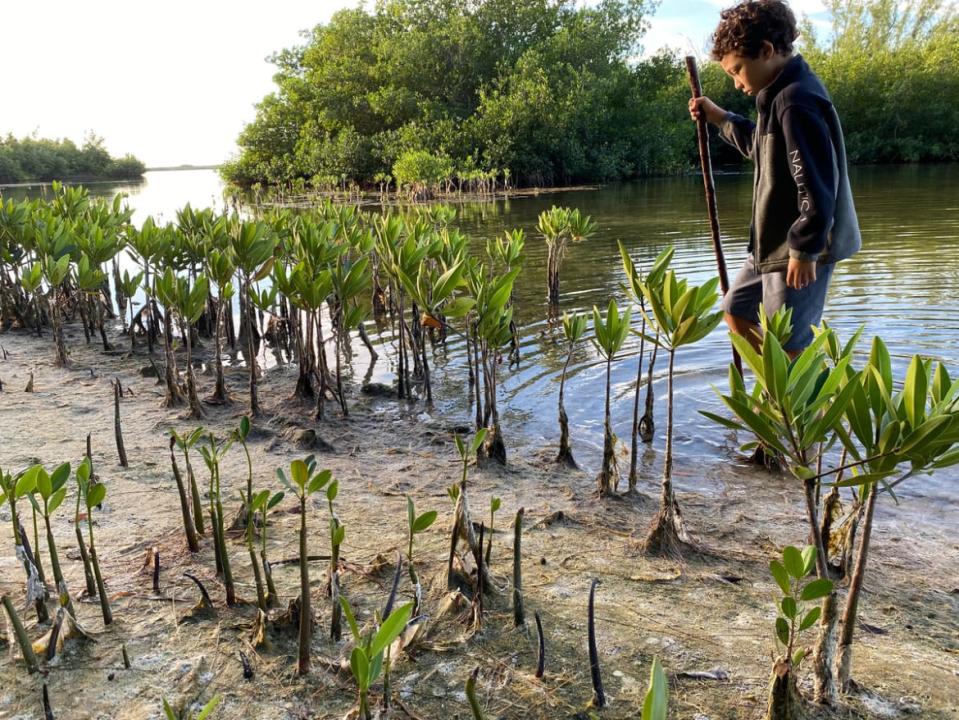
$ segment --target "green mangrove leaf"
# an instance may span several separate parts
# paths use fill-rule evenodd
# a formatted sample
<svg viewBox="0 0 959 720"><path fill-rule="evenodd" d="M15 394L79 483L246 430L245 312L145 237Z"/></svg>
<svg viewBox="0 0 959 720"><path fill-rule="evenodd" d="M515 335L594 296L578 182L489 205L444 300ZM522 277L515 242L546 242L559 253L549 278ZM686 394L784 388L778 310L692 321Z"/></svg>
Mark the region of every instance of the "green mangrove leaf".
<svg viewBox="0 0 959 720"><path fill-rule="evenodd" d="M808 583L803 589L801 595L801 600L806 602L822 598L828 595L832 592L833 584L831 580L824 578L819 578Z"/></svg>

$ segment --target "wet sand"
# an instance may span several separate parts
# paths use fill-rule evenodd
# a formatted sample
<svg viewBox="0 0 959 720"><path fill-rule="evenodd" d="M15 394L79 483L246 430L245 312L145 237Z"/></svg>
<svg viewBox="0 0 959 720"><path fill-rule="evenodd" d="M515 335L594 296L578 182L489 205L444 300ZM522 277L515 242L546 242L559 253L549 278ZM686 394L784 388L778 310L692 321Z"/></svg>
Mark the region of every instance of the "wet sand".
<svg viewBox="0 0 959 720"><path fill-rule="evenodd" d="M398 549L406 554L406 494L413 496L418 511L439 510L438 522L416 540L415 561L424 586L429 633L393 664L394 718L469 718L463 685L472 669L480 665L479 696L488 718L568 718L583 714L591 695L586 644L586 606L590 580L600 578L596 599L597 639L609 705L602 717L638 718L652 657L661 659L670 682L670 718L762 718L772 656L775 587L766 567L785 544L802 544L805 535L800 490L790 479L716 457L710 464L676 457L675 479L688 523L706 551L677 561L643 557L638 542L656 507L659 449L645 451L640 494L600 502L591 476L552 464L553 447L526 458L512 452L508 468L471 468L469 491L475 521L487 520L490 496L503 498L496 520L491 569L503 590L488 602L482 628L473 636L459 616L435 617L444 596L452 505L445 489L460 478L452 430L470 423L467 417L418 418L425 408L351 392L348 419L329 403L325 421L314 423L310 408L290 399L296 379L295 368L269 369L259 389L265 411L251 433L255 488L280 488L274 470L312 452L341 482L336 510L346 527L342 588L364 622L384 606ZM85 645L73 643L45 676L27 674L5 630L0 638L0 718L41 718L41 684L46 681L57 718L160 718L162 698L187 705L219 694L224 699L212 718L343 718L354 704L351 676L339 668L349 644L330 641L325 560L311 563L314 613L313 672L307 680L295 677L296 633L270 630L270 648L250 645L255 605L226 609L208 534L195 556L187 550L168 454L168 428L186 431L197 425L182 410L161 408L163 388L139 371L148 364L144 350L132 359L84 345L80 327L69 327L70 369L52 367L52 340L14 331L0 336L9 357L0 361L0 468L16 470L32 462L79 462L90 431L95 469L109 489L102 512L95 513L97 544L116 623L104 629L96 600L77 602L79 619L98 641ZM959 541L942 522L924 525L888 505L880 507L857 631L853 673L864 691L821 717L959 718ZM289 496L272 513L268 547L283 608L299 592L298 566L277 562L296 557L299 516ZM513 629L510 594L513 513L525 507L524 590L531 631ZM72 523L72 494L55 516L55 533L68 584L76 597L84 586ZM0 510L0 589L22 605L25 576L13 553L8 507ZM227 379L236 403L229 407L208 407L204 425L221 436L237 425L247 406L245 369L231 368ZM242 448L233 447L223 464L224 502L228 519L238 510L247 472ZM113 440L112 378L132 392L120 405L129 469L120 468ZM240 536L234 536L229 548L240 596L256 599L248 557ZM309 516L311 555L330 551L326 503L316 499ZM182 572L192 572L206 583L217 611L209 618L185 619L199 594ZM533 610L542 614L547 649L546 678L537 681ZM162 569L159 597L154 595L145 555L158 546ZM32 640L42 635L31 612L23 612ZM244 681L240 652L249 657L256 677ZM213 376L198 376L201 397L213 390ZM193 463L202 489L208 476L198 455ZM681 490L705 483L716 488L706 496ZM123 669L120 643L126 643L133 668ZM309 444L311 429L332 449ZM404 572L400 593L407 600L411 589ZM32 368L36 392L23 392ZM802 687L810 688L808 668L802 668ZM721 680L685 675L707 671Z"/></svg>

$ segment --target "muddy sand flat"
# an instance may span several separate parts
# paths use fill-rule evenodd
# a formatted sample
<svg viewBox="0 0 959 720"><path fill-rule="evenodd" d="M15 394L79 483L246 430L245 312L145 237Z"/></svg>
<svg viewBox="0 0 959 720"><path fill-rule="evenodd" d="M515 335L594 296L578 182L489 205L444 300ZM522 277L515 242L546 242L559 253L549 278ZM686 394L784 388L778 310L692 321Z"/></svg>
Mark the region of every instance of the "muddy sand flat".
<svg viewBox="0 0 959 720"><path fill-rule="evenodd" d="M591 578L601 580L595 600L598 644L609 707L597 715L608 718L638 718L653 656L661 659L670 682L670 718L762 718L774 644L775 588L767 564L785 544L802 544L805 534L799 488L787 478L718 458L705 465L676 458L675 480L686 517L705 551L677 560L643 557L638 542L656 507L659 452L646 452L641 494L599 502L590 475L553 465L551 447L537 457L511 456L508 468L472 468L468 490L475 521L487 520L490 496L502 497L492 552L492 571L502 590L487 601L481 629L471 634L467 608L441 616L453 506L446 492L461 472L451 432L469 421L455 416L416 420L423 408L352 392L348 419L329 403L325 421L313 422L311 408L291 399L296 369L281 366L266 373L259 391L265 413L253 423L250 443L256 488L280 488L274 470L310 453L340 481L337 511L346 528L341 586L363 623L384 607L399 550L406 553L406 493L414 498L418 512L436 508L440 519L416 541L415 558L425 594L423 611L430 616L414 645L393 664L391 718L470 718L463 687L470 672L479 665L479 697L488 718L588 718L591 689L587 654L586 605ZM296 676L296 630L271 621L264 644L253 647L255 602L227 609L208 534L195 555L188 552L168 452L168 430L195 428L183 409L161 408L163 388L141 374L146 354L129 358L84 345L78 327L68 328L69 369L53 368L51 340L17 332L0 335L9 357L0 361L0 468L16 470L39 460L48 466L81 460L91 432L95 470L108 487L107 501L95 516L98 550L116 622L105 629L95 598L77 602L79 619L97 642L68 641L65 653L45 672L28 676L9 630L0 636L0 718L42 718L41 687L47 683L55 718L160 718L162 699L196 709L215 694L223 699L213 718L343 718L356 700L349 671L341 667L351 646L329 640L331 605L325 591L328 561L311 562L314 613L313 672L306 680ZM914 519L937 508L901 510L887 504L880 509L861 606L853 673L863 690L838 709L813 713L824 718L959 718L959 543L944 523L925 525ZM272 514L268 548L283 610L299 591L296 502L288 495ZM24 607L24 573L14 556L8 508L0 510L0 590L14 597L34 641L46 631ZM513 628L508 579L512 572L512 517L524 507L523 581L530 630ZM76 597L85 586L73 529L72 493L57 514L54 530L68 585ZM207 408L204 426L222 437L237 425L247 406L245 369L233 367L227 374L235 405ZM238 512L247 463L238 445L227 454L222 474L228 519ZM318 494L308 517L311 555L330 553L326 500ZM229 542L240 597L256 600L248 556L239 531ZM128 391L120 406L129 468L120 468L114 443L112 378ZM195 574L210 591L216 612L189 617L200 594L183 572ZM534 611L540 612L546 637L546 675L537 680ZM161 560L160 595L154 595L147 554L157 546ZM719 489L708 498L684 491L684 481L711 482ZM208 474L197 455L193 462L202 489ZM201 396L212 391L213 377L199 375ZM124 670L120 649L125 642L133 667ZM247 657L255 677L245 680L241 653ZM410 586L404 572L400 600L409 600ZM35 393L23 392L33 370Z"/></svg>

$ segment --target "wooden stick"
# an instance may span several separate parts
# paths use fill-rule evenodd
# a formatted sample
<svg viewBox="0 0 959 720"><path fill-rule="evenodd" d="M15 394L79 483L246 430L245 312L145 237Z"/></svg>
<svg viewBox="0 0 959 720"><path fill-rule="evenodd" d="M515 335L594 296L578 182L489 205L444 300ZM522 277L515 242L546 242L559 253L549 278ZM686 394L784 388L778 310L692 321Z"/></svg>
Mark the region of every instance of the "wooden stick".
<svg viewBox="0 0 959 720"><path fill-rule="evenodd" d="M701 112L696 122L697 128L698 144L705 190L712 239L721 288L724 296L729 291L729 280L721 239L716 199L715 187L708 141L708 132L705 118ZM695 58L687 55L685 59L692 97L695 99L703 96ZM734 363L739 373L743 374L741 359L737 351L733 347L733 357Z"/></svg>

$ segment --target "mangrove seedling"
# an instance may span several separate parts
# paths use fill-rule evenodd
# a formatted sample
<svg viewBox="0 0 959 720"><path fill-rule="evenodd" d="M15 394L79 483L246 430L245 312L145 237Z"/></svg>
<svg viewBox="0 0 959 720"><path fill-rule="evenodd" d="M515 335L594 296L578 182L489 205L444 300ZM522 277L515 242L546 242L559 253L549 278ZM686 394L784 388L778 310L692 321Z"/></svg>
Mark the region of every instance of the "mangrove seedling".
<svg viewBox="0 0 959 720"><path fill-rule="evenodd" d="M534 611L534 616L537 632L538 643L537 666L535 677L540 679L544 676L546 656L545 649L545 640L540 615L538 611Z"/></svg>
<svg viewBox="0 0 959 720"><path fill-rule="evenodd" d="M654 658L651 668L648 688L645 697L640 720L667 720L668 702L668 683L664 672L658 658Z"/></svg>
<svg viewBox="0 0 959 720"><path fill-rule="evenodd" d="M0 470L0 505L5 500L10 506L16 557L22 562L27 576L27 604L33 602L39 623L49 622L49 615L46 605L47 592L31 555L26 552L26 539L23 535L22 527L17 512L16 501L33 493L36 487L36 473L36 466L17 476Z"/></svg>
<svg viewBox="0 0 959 720"><path fill-rule="evenodd" d="M587 323L587 315L575 313L571 315L564 313L563 318L563 330L567 345L566 357L561 375L558 405L560 436L560 446L556 461L572 468L578 467L573 456L569 441L569 424L564 402L565 381L575 345L582 337L585 331Z"/></svg>
<svg viewBox="0 0 959 720"><path fill-rule="evenodd" d="M39 668L36 656L29 638L16 610L8 595L3 594L0 600L6 611L21 651L24 661L27 666L29 674L36 672Z"/></svg>
<svg viewBox="0 0 959 720"><path fill-rule="evenodd" d="M352 610L349 603L345 597L341 597L340 602L355 642L350 659L350 667L357 686L359 716L360 720L372 720L369 699L369 690L382 671L384 653L398 636L404 631L411 616L413 607L411 602L397 608L385 619L376 631L361 634Z"/></svg>
<svg viewBox="0 0 959 720"><path fill-rule="evenodd" d="M338 494L338 481L334 480L326 487L326 494L330 518L330 534L331 550L329 576L329 592L332 602L331 629L331 638L335 641L339 641L342 637L342 614L340 605L338 601L340 595L339 578L339 565L340 549L345 537L345 530L334 510L334 501Z"/></svg>
<svg viewBox="0 0 959 720"><path fill-rule="evenodd" d="M30 495L30 501L43 517L46 531L46 538L57 592L61 606L65 606L72 616L76 617L72 601L62 573L50 519L53 514L60 506L65 498L67 491L66 484L72 471L69 463L63 463L49 475L42 466L36 465L36 493ZM39 494L40 502L35 498Z"/></svg>
<svg viewBox="0 0 959 720"><path fill-rule="evenodd" d="M660 509L646 534L644 546L648 553L671 553L690 540L672 485L673 445L674 424L673 419L674 367L677 348L695 343L710 333L722 321L723 311L711 312L717 301L718 278L713 278L701 286L689 286L685 279L679 280L672 270L667 270L660 286L647 282L640 283L640 288L652 313L640 308L648 325L656 329L655 337L645 336L648 340L661 346L669 352L669 362L667 372L667 415L666 444L661 488Z"/></svg>
<svg viewBox="0 0 959 720"><path fill-rule="evenodd" d="M588 648L591 678L593 693L591 706L597 708L604 708L607 704L601 676L596 639L594 606L595 596L595 589L600 580L594 578L591 582L588 607Z"/></svg>
<svg viewBox="0 0 959 720"><path fill-rule="evenodd" d="M275 507L285 496L284 491L278 491L269 496L268 500L262 502L259 508L262 520L262 525L260 535L260 559L267 587L267 604L271 607L275 605L278 599L278 594L273 579L271 566L267 558L267 539L269 511Z"/></svg>
<svg viewBox="0 0 959 720"><path fill-rule="evenodd" d="M214 540L219 562L218 571L222 570L226 595L226 601L228 606L232 607L236 602L235 590L229 556L227 550L225 534L225 523L223 513L220 474L220 463L232 444L232 439L219 444L212 432L207 435L208 445L199 448L210 473L210 485L209 490L211 523L214 530Z"/></svg>
<svg viewBox="0 0 959 720"><path fill-rule="evenodd" d="M407 494L408 548L409 573L414 595L413 608L413 614L417 615L422 596L422 588L415 570L413 556L414 536L427 530L436 520L438 513L434 510L427 511L417 516L412 498Z"/></svg>
<svg viewBox="0 0 959 720"><path fill-rule="evenodd" d="M642 321L640 332L640 342L634 398L631 439L631 458L628 479L628 489L634 491L638 481L638 439L648 442L652 441L654 432L653 397L653 372L659 344L653 343L647 371L645 408L643 416L639 415L640 398L642 382L643 362L645 353L646 317L646 302L639 273L632 261L622 241L617 241L628 282L627 287L632 297L640 306ZM674 247L670 246L659 254L645 280L646 284L657 287L661 285L667 268L674 254Z"/></svg>
<svg viewBox="0 0 959 720"><path fill-rule="evenodd" d="M181 506L181 511L188 548L192 552L198 552L199 548L195 525L190 510L190 502L187 495L187 491L180 472L175 453L175 449L178 435L172 429L169 446L172 472L176 483Z"/></svg>
<svg viewBox="0 0 959 720"><path fill-rule="evenodd" d="M606 360L606 373L604 435L604 445L602 465L598 478L598 491L601 498L612 495L618 483L618 472L615 466L615 436L612 429L611 412L611 374L612 362L616 354L620 349L630 329L630 311L627 307L621 316L614 300L610 298L605 319L601 315L599 309L593 306L594 336L593 344Z"/></svg>
<svg viewBox="0 0 959 720"><path fill-rule="evenodd" d="M169 431L183 454L192 504L192 514L196 532L200 535L205 534L205 525L203 519L203 508L196 478L190 459L190 451L203 436L205 429L201 426L194 429L189 435L181 436L174 430Z"/></svg>
<svg viewBox="0 0 959 720"><path fill-rule="evenodd" d="M483 549L476 536L471 517L466 489L468 466L470 459L482 445L487 434L485 428L478 431L473 437L468 446L458 435L454 435L455 443L461 458L462 474L459 486L450 489L450 496L454 503L454 519L452 528L447 578L447 587L451 590L456 588L454 572L454 560L458 543L462 540L467 546L468 554L475 559L482 560ZM481 582L477 579L477 587L483 585L491 593L494 587L487 566L479 564L484 576Z"/></svg>
<svg viewBox="0 0 959 720"><path fill-rule="evenodd" d="M778 615L775 622L775 632L777 647L781 646L782 655L775 660L770 687L767 711L767 720L793 720L803 717L801 701L796 688L795 670L806 655L806 649L797 647L798 635L813 626L819 618L823 608L817 605L807 609L806 603L817 601L832 593L833 584L831 580L820 578L806 581L807 576L814 572L816 563L816 547L808 546L801 550L790 545L783 550L782 561L774 560L770 562L770 571L783 596L778 603Z"/></svg>
<svg viewBox="0 0 959 720"><path fill-rule="evenodd" d="M490 499L490 513L489 538L486 545L485 556L485 562L487 565L490 563L492 546L494 521L495 513L501 508L501 498L493 496Z"/></svg>
<svg viewBox="0 0 959 720"><path fill-rule="evenodd" d="M206 720L220 703L221 699L220 695L216 695L208 702L203 707L195 716L188 708L175 709L164 697L163 702L163 708L166 720Z"/></svg>
<svg viewBox="0 0 959 720"><path fill-rule="evenodd" d="M225 314L228 309L232 311L232 299L234 295L234 286L231 282L236 270L231 250L227 246L220 249L215 247L208 252L206 260L207 270L218 291L214 324L214 348L216 379L214 393L204 401L211 404L227 404L233 402L225 386L222 357L222 336ZM221 219L208 231L215 236L225 231L225 226ZM214 238L213 245L220 245Z"/></svg>
<svg viewBox="0 0 959 720"><path fill-rule="evenodd" d="M300 586L298 672L301 676L310 673L310 646L313 620L312 615L308 563L307 528L307 500L309 496L320 490L330 481L332 474L330 470L316 471L316 462L311 455L304 460L296 460L291 463L289 479L281 467L277 469L277 475L282 484L293 492L299 501L301 517L299 535L299 550Z"/></svg>
<svg viewBox="0 0 959 720"><path fill-rule="evenodd" d="M469 703L474 720L486 720L476 696L476 683L480 668L478 665L470 674L466 682L465 689L465 694Z"/></svg>
<svg viewBox="0 0 959 720"><path fill-rule="evenodd" d="M129 299L130 319L129 324L126 330L130 338L130 350L131 356L135 351L135 343L136 333L134 323L134 306L132 301L140 287L144 277L144 272L139 272L132 276L130 275L129 270L124 270L122 276L119 281L119 289L123 296Z"/></svg>
<svg viewBox="0 0 959 720"><path fill-rule="evenodd" d="M583 216L578 209L561 208L553 206L550 210L542 212L539 217L537 228L547 245L547 264L548 304L553 308L558 307L560 294L560 265L567 252L568 243L581 241L593 235L596 229L596 223L588 216Z"/></svg>
<svg viewBox="0 0 959 720"><path fill-rule="evenodd" d="M524 508L520 508L516 514L514 522L513 571L513 605L514 625L518 627L525 624L525 615L522 588L522 526L524 514Z"/></svg>
<svg viewBox="0 0 959 720"><path fill-rule="evenodd" d="M90 476L91 472L89 461L85 458L77 468L76 475L81 494L85 502L89 540L88 548L90 561L93 571L103 619L105 625L110 625L113 620L112 613L99 565L94 536L92 515L93 509L102 503L105 498L107 490L103 483L92 480Z"/></svg>
<svg viewBox="0 0 959 720"><path fill-rule="evenodd" d="M118 378L112 382L114 394L114 421L115 439L120 465L125 468L129 467L123 439L120 411L120 401L122 394L122 387Z"/></svg>
<svg viewBox="0 0 959 720"><path fill-rule="evenodd" d="M74 526L79 550L84 570L85 582L85 592L88 597L94 597L97 593L95 581L88 552L82 531L80 504L83 493L78 490L75 503ZM89 453L89 442L88 445L88 453L76 470L77 478L79 485L80 468L86 466L85 473L88 479L93 476L91 457Z"/></svg>

